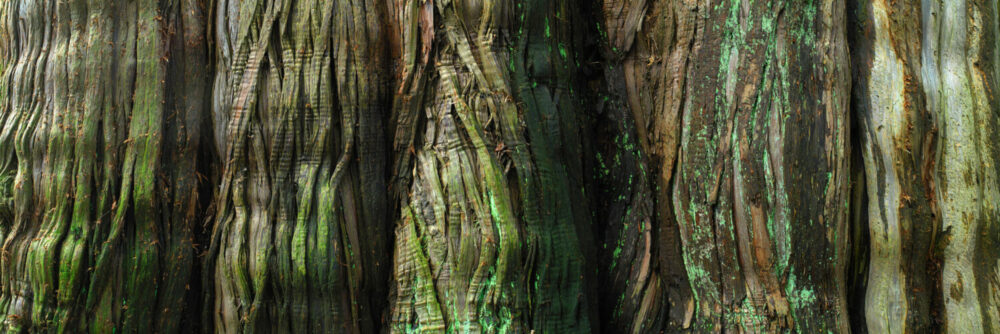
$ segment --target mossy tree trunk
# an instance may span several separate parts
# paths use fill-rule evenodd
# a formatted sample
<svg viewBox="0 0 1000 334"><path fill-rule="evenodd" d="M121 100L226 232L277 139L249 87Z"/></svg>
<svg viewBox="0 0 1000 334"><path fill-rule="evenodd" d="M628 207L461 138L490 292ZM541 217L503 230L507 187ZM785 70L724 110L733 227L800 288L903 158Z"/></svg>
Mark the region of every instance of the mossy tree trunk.
<svg viewBox="0 0 1000 334"><path fill-rule="evenodd" d="M394 1L391 9L400 38L395 41L402 71L401 97L394 109L398 176L413 176L406 194L402 195L396 234L394 284L389 327L392 332L589 332L596 317L586 291L591 275L586 269L585 247L589 246L590 217L583 186L584 116L574 92L573 29L578 19L571 0L496 1L459 1Z"/></svg>
<svg viewBox="0 0 1000 334"><path fill-rule="evenodd" d="M113 329L142 332L153 330L178 331L188 310L189 284L195 261L193 233L202 218L198 180L207 141L202 130L208 108L207 62L204 1L92 1L82 0L60 1L23 0L2 2L3 95L0 99L3 122L1 146L3 187L12 198L3 219L2 289L0 303L5 331L109 332Z"/></svg>
<svg viewBox="0 0 1000 334"><path fill-rule="evenodd" d="M0 313L4 332L421 332L551 333L766 332L999 332L1000 185L998 160L1000 25L996 1L970 0L238 0L0 0Z"/></svg>
<svg viewBox="0 0 1000 334"><path fill-rule="evenodd" d="M216 54L220 69L216 73L213 110L222 166L210 250L205 260L206 308L211 329L218 332L375 332L385 300L386 282L391 263L387 255L390 238L385 178L388 158L385 123L388 110L386 60L381 2L372 0L310 1L221 1L216 1Z"/></svg>

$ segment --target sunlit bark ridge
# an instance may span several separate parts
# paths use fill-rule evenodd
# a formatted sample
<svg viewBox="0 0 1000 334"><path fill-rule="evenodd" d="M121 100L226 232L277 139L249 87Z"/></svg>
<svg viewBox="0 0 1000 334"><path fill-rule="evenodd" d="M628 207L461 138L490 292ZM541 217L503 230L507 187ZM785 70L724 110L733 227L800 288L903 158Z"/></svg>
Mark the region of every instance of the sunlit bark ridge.
<svg viewBox="0 0 1000 334"><path fill-rule="evenodd" d="M1000 224L998 170L998 113L1000 102L996 96L998 73L998 19L996 1L926 1L897 2L877 1L852 3L852 40L855 71L854 106L861 135L868 196L868 221L871 238L870 269L865 306L867 329L872 332L1000 332L998 281L1000 274Z"/></svg>

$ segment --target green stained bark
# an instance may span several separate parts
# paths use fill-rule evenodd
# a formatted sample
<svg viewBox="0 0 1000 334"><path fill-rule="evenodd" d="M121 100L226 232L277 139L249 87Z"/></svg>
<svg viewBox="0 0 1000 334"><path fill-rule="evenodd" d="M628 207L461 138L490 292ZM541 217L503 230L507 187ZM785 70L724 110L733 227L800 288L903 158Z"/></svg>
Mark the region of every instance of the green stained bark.
<svg viewBox="0 0 1000 334"><path fill-rule="evenodd" d="M385 280L388 273L385 182L386 146L383 122L388 106L385 94L386 76L381 64L384 60L380 12L373 0L345 0L337 1L216 1L216 56L221 68L215 79L214 111L220 158L224 165L217 197L211 248L206 260L207 310L212 322L210 328L220 332L373 332L385 299Z"/></svg>
<svg viewBox="0 0 1000 334"><path fill-rule="evenodd" d="M1000 14L996 0L39 0L0 0L0 331L6 332L583 333L771 332L1000 333L1000 183L997 87L1000 80Z"/></svg>
<svg viewBox="0 0 1000 334"><path fill-rule="evenodd" d="M735 328L751 331L846 331L848 325L844 279L847 250L848 110L849 77L842 1L794 1L723 2L709 7L698 7L708 13L695 19L696 30L688 76L697 79L686 86L678 164L673 191L674 208L680 229L686 268L695 298L695 330Z"/></svg>
<svg viewBox="0 0 1000 334"><path fill-rule="evenodd" d="M13 211L4 217L1 301L4 330L38 332L73 332L148 331L154 328L172 332L182 327L190 275L194 264L192 231L200 219L198 196L198 160L202 139L200 127L206 114L205 53L203 27L203 2L194 1L4 1L3 6L3 87L2 172L13 201Z"/></svg>
<svg viewBox="0 0 1000 334"><path fill-rule="evenodd" d="M410 195L402 199L402 215L397 224L393 303L390 307L392 332L434 332L457 331L488 332L588 332L591 327L591 305L585 294L587 276L581 242L588 238L589 218L582 187L581 116L573 99L572 80L574 66L570 35L575 12L568 1L431 1L425 2L397 2L393 9L401 35L396 47L402 55L403 79L399 90L408 94L394 109L399 167L412 165Z"/></svg>
<svg viewBox="0 0 1000 334"><path fill-rule="evenodd" d="M612 110L625 108L617 130L614 162L610 171L611 184L624 184L620 178L635 179L637 186L625 187L607 224L604 253L610 253L612 290L603 293L618 297L610 321L634 332L669 330L770 332L775 331L847 331L849 327L845 278L848 258L849 132L848 94L850 89L843 1L720 1L698 2L648 1L604 1L606 38L609 44L607 78L610 88ZM661 266L648 269L645 264L653 249L642 240L660 240ZM659 222L657 230L643 227L653 216ZM635 149L628 136L637 135L640 149ZM671 277L678 272L687 274L684 278ZM668 307L666 313L649 311ZM635 156L619 159L623 152ZM671 258L679 253L684 262Z"/></svg>

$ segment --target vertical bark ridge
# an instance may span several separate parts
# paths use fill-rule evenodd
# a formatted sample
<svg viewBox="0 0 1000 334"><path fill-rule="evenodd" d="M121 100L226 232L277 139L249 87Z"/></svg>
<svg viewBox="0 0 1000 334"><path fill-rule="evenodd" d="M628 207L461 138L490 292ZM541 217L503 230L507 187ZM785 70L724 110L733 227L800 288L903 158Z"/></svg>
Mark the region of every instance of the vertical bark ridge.
<svg viewBox="0 0 1000 334"><path fill-rule="evenodd" d="M873 332L929 331L937 328L930 313L934 299L930 293L938 285L935 266L938 262L934 239L940 227L937 216L932 170L936 154L936 128L919 84L922 76L920 69L921 46L920 7L917 2L891 4L881 0L867 4L852 4L852 22L856 22L852 34L855 79L854 109L859 121L860 150L863 157L867 184L869 230L871 234L871 258L866 300L867 329Z"/></svg>
<svg viewBox="0 0 1000 334"><path fill-rule="evenodd" d="M192 71L205 72L205 66L170 60L172 50L204 37L199 25L185 35L175 36L173 32L183 26L181 12L196 16L199 2L121 1L9 1L4 3L4 49L11 60L3 70L10 89L3 92L4 175L14 174L13 212L2 225L11 228L4 236L4 257L0 264L4 275L0 297L6 330L40 332L70 332L147 331L153 328L179 328L187 298L183 291L192 268L192 225L199 219L196 193L198 161L188 155L199 150L199 132L186 126L201 124L204 85L196 81L185 84L186 78L168 78L168 69L192 65ZM184 50L196 57L206 56L196 43Z"/></svg>
<svg viewBox="0 0 1000 334"><path fill-rule="evenodd" d="M311 332L322 331L372 332L376 328L385 295L384 281L389 263L382 263L386 250L386 211L385 182L386 142L382 130L386 108L384 88L381 6L370 0L345 0L337 1L217 1L219 63L225 62L230 70L218 72L215 83L214 119L228 124L220 136L224 165L208 264L207 280L213 282L208 300L215 331Z"/></svg>
<svg viewBox="0 0 1000 334"><path fill-rule="evenodd" d="M924 1L925 41L923 66L925 91L940 134L936 178L943 229L946 233L941 276L941 290L944 295L945 327L950 332L1000 332L1000 324L997 320L998 297L998 274L997 226L1000 216L998 209L998 167L994 159L997 155L997 120L998 100L995 93L997 79L992 56L997 51L995 29L997 18L995 5L985 1L954 1L946 2Z"/></svg>
<svg viewBox="0 0 1000 334"><path fill-rule="evenodd" d="M997 15L995 2L930 0L919 2L857 2L851 4L856 85L854 103L863 137L861 145L868 182L871 260L866 300L867 330L874 332L918 332L942 330L960 332L997 332L997 208L997 168L995 164L997 131L996 99Z"/></svg>
<svg viewBox="0 0 1000 334"><path fill-rule="evenodd" d="M749 331L820 330L847 331L847 318L844 279L846 266L848 158L848 91L843 2L724 1L698 5L689 78L696 78L685 86L680 149L672 197L684 247L683 256L695 299L694 330L719 331L725 328Z"/></svg>
<svg viewBox="0 0 1000 334"><path fill-rule="evenodd" d="M576 112L571 87L574 56L570 47L572 12L568 1L439 1L395 8L399 26L404 33L397 47L403 59L403 89L426 83L424 92L415 92L395 112L397 133L415 133L417 139L397 138L397 149L413 142L413 149L397 160L398 167L413 159L413 176L409 198L403 198L402 217L398 224L392 332L434 332L457 331L488 332L589 332L591 314L583 288L587 281L581 243L590 228L582 187L580 115ZM432 75L418 72L433 59ZM423 120L414 122L416 112L423 113Z"/></svg>

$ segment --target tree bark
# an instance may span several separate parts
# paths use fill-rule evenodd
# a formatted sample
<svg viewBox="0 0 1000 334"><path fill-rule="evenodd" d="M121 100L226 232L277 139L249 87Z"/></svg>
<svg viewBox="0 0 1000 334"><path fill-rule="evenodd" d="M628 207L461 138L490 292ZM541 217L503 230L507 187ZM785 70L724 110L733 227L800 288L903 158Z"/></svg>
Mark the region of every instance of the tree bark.
<svg viewBox="0 0 1000 334"><path fill-rule="evenodd" d="M861 147L867 176L868 214L871 238L871 260L865 308L867 329L872 332L1000 332L998 314L998 237L998 185L997 112L1000 108L996 94L998 75L998 21L996 1L929 1L917 2L851 2L851 17L855 91L853 99L862 139Z"/></svg>
<svg viewBox="0 0 1000 334"><path fill-rule="evenodd" d="M631 205L641 212L608 225L626 232L629 224L640 226L646 240L653 237L641 225L650 217L657 217L661 244L669 253L674 226L678 226L683 263L668 256L653 273L643 268L642 256L651 256L650 247L641 242L633 246L639 232L620 235L610 263L618 265L621 247L634 248L622 253L632 256L631 275L612 271L620 283L610 292L629 297L623 313L611 318L635 332L688 328L697 331L741 330L745 331L818 330L847 331L848 325L845 282L847 249L849 157L848 70L843 1L800 2L762 1L751 3L730 2L604 1L610 90L627 103L618 108L627 108L623 148L630 148L628 122L634 122L640 150L647 153L639 161L650 166L652 182L638 187L655 189L656 212L651 214L641 195ZM669 277L683 271L687 278L672 278L667 298L658 297L657 276ZM668 307L668 322L653 321L652 307ZM648 177L641 166L638 181ZM635 297L641 288L645 297Z"/></svg>
<svg viewBox="0 0 1000 334"><path fill-rule="evenodd" d="M994 0L745 0L8 0L0 2L0 240L0 330L14 332L235 332L438 333L915 332L1000 333L1000 148L1000 98L1000 13Z"/></svg>
<svg viewBox="0 0 1000 334"><path fill-rule="evenodd" d="M386 297L388 236L385 169L388 159L384 119L389 107L385 87L388 81L382 69L385 62L381 12L374 0L308 1L222 1L216 1L216 57L221 69L217 71L213 109L223 170L216 205L211 248L205 260L208 313L216 332L375 332Z"/></svg>
<svg viewBox="0 0 1000 334"><path fill-rule="evenodd" d="M3 118L0 146L3 162L1 174L7 198L3 225L2 289L0 296L5 331L109 332L113 329L143 332L152 330L177 331L182 325L194 259L193 230L201 218L198 183L203 136L207 99L203 3L198 1L4 1L3 5L3 96L0 101Z"/></svg>
<svg viewBox="0 0 1000 334"><path fill-rule="evenodd" d="M396 225L394 296L390 308L392 332L590 332L593 306L587 299L585 287L588 281L584 254L590 222L583 190L581 112L574 100L573 79L574 57L570 39L576 16L569 0L535 0L522 2L436 1L391 3L401 38L397 40L403 76L399 91L406 93L394 110L398 172L413 176L408 195L402 198L400 218Z"/></svg>
<svg viewBox="0 0 1000 334"><path fill-rule="evenodd" d="M784 3L763 1L745 7L730 3L701 9L709 13L696 20L696 33L691 52L697 62L688 68L688 77L699 79L686 86L687 97L683 106L681 138L673 200L683 243L686 268L696 297L694 329L745 328L752 331L791 329L808 332L824 330L846 331L847 321L844 275L847 239L848 119L849 76L842 1L829 1Z"/></svg>
<svg viewBox="0 0 1000 334"><path fill-rule="evenodd" d="M602 329L608 332L674 332L690 327L693 311L693 297L681 254L681 243L671 199L673 180L679 143L681 107L691 42L694 35L693 12L682 3L666 1L628 1L606 0L598 3L603 19L590 29L601 38L602 89L598 91L601 98L598 104L596 172L598 195L604 203L597 209L600 222L601 286L609 287L601 292L601 313L606 316Z"/></svg>

